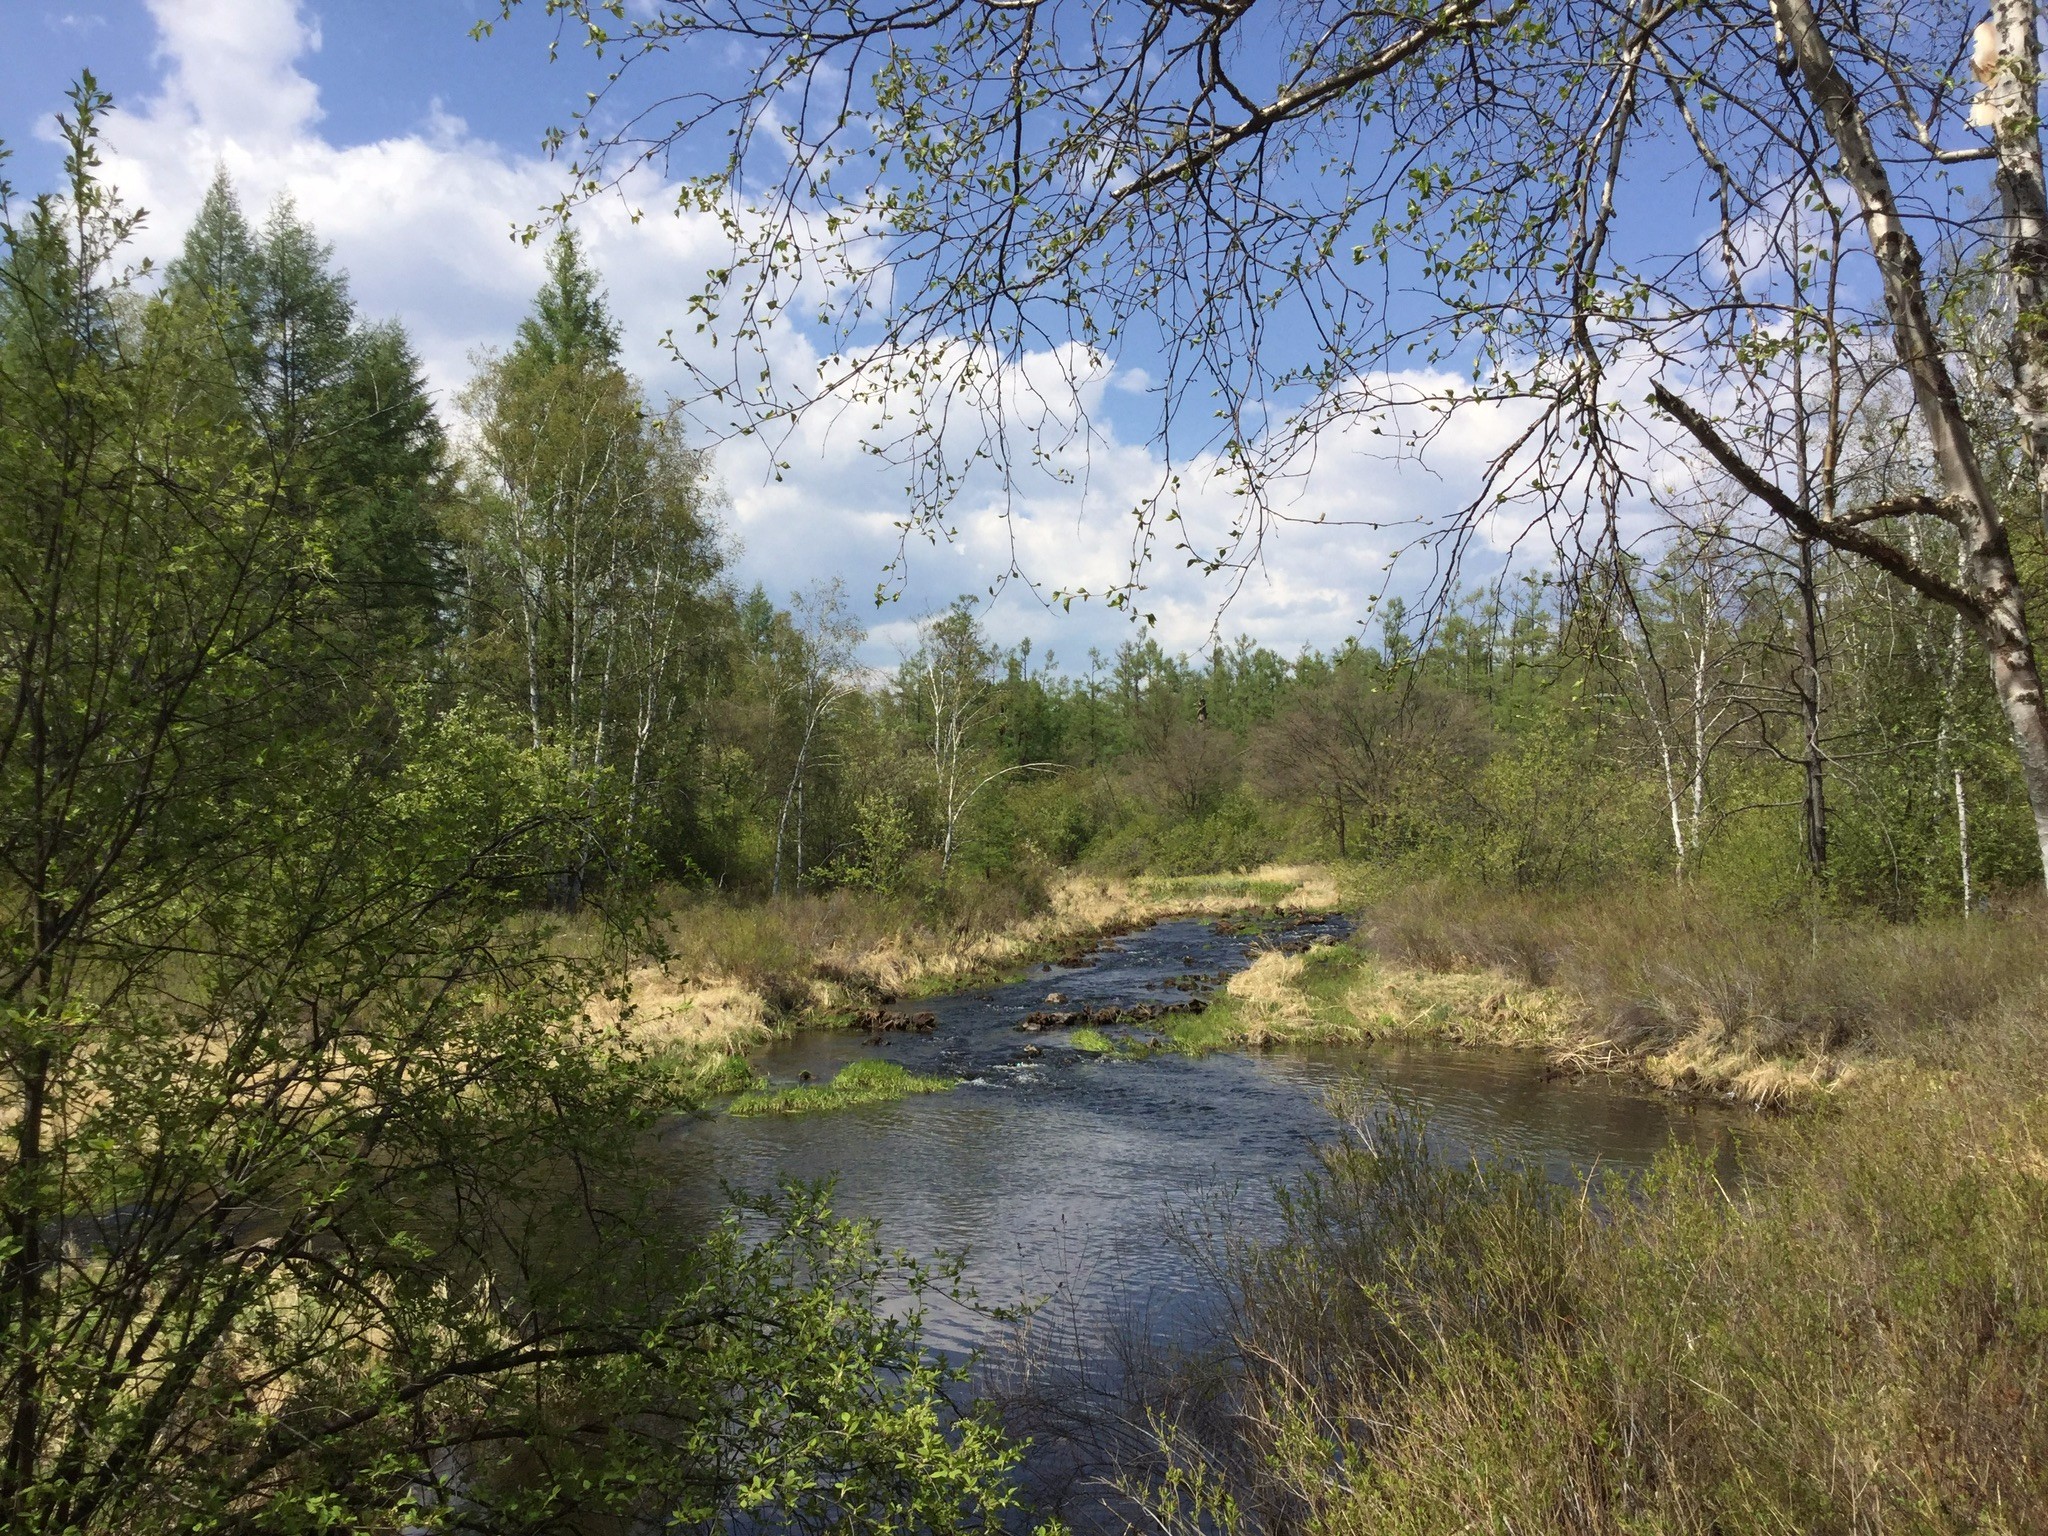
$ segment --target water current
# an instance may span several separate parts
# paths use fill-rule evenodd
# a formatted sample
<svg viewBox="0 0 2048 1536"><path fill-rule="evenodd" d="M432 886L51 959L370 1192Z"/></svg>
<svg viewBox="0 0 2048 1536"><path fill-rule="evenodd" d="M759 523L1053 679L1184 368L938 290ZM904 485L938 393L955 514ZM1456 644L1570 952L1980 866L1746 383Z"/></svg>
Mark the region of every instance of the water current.
<svg viewBox="0 0 2048 1536"><path fill-rule="evenodd" d="M1718 1142L1727 1122L1648 1097L1607 1079L1558 1080L1533 1053L1384 1045L1106 1059L1072 1048L1065 1032L1025 1033L1018 1025L1057 993L1069 1008L1173 1003L1243 967L1261 937L1197 921L1167 921L1108 942L1080 964L1039 965L1017 983L904 1005L933 1015L929 1029L871 1035L857 1030L809 1032L756 1053L753 1063L778 1084L827 1079L846 1063L871 1054L963 1081L951 1091L825 1113L752 1117L707 1114L673 1121L661 1136L682 1199L712 1205L724 1186L760 1192L784 1178L835 1179L838 1213L875 1220L885 1245L915 1254L966 1253L966 1276L985 1304L1040 1301L1067 1318L1144 1318L1153 1333L1191 1329L1203 1271L1181 1236L1226 1203L1239 1231L1272 1221L1274 1183L1302 1174L1336 1129L1327 1106L1333 1092L1361 1089L1423 1112L1437 1141L1454 1154L1513 1157L1567 1180L1597 1168L1640 1171L1671 1138ZM981 1311L944 1309L927 1319L932 1344L956 1351L992 1343L995 1326ZM1341 919L1284 934L1290 940L1342 933ZM1141 1024L1109 1032L1144 1038L1155 1032Z"/></svg>

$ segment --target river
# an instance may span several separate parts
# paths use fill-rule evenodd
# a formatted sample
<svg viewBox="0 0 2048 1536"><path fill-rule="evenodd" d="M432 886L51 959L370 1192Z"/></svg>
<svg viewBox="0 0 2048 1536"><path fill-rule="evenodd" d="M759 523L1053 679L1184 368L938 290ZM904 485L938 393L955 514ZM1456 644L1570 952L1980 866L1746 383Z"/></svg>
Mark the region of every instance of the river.
<svg viewBox="0 0 2048 1536"><path fill-rule="evenodd" d="M1672 1137L1715 1145L1726 1136L1729 1116L1692 1111L1608 1079L1551 1077L1535 1053L1380 1044L1104 1060L1069 1046L1064 1032L1023 1033L1018 1024L1056 993L1066 1008L1173 1003L1245 966L1260 937L1179 919L1108 941L1080 965L1040 965L1016 983L903 1005L934 1016L926 1031L815 1031L770 1046L751 1058L777 1084L827 1079L847 1062L878 1053L912 1070L962 1079L951 1091L825 1113L737 1118L714 1113L676 1119L661 1134L680 1197L712 1207L722 1187L765 1191L782 1178L835 1179L837 1211L875 1221L885 1244L917 1254L965 1253L967 1279L985 1304L1039 1303L1040 1335L1057 1334L1078 1350L1120 1331L1160 1343L1196 1345L1203 1327L1204 1268L1189 1234L1227 1207L1235 1231L1271 1223L1273 1186L1308 1169L1315 1143L1332 1137L1331 1094L1361 1089L1426 1115L1433 1139L1455 1155L1509 1156L1571 1180L1597 1168L1641 1171ZM926 1319L931 1344L955 1352L1011 1344L1004 1327L978 1308L937 1307ZM1342 934L1341 918L1285 934L1293 940ZM1110 1033L1151 1035L1142 1025Z"/></svg>

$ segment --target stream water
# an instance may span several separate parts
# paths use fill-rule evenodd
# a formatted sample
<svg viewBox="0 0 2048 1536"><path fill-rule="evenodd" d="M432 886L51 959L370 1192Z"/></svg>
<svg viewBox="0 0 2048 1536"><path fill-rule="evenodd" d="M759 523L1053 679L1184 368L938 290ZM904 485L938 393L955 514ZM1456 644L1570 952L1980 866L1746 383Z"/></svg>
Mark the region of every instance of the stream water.
<svg viewBox="0 0 2048 1536"><path fill-rule="evenodd" d="M1258 938L1194 921L1168 921L1109 942L1080 965L1041 965L1013 984L905 1005L934 1015L924 1032L810 1032L757 1053L753 1062L778 1084L827 1079L847 1062L877 1053L913 1070L962 1078L955 1090L827 1113L764 1117L696 1116L672 1122L662 1136L681 1200L711 1208L725 1186L758 1192L786 1177L836 1179L836 1210L877 1221L884 1244L918 1254L965 1252L967 1277L985 1304L1046 1300L1048 1311L1071 1319L1144 1320L1148 1331L1169 1336L1195 1328L1202 1269L1175 1233L1225 1200L1240 1231L1272 1220L1272 1186L1308 1168L1314 1144L1334 1133L1326 1102L1333 1091L1359 1086L1418 1108L1447 1149L1533 1161L1561 1180L1597 1167L1641 1170L1672 1137L1718 1141L1726 1123L1600 1080L1551 1079L1534 1054L1382 1045L1105 1060L1070 1047L1066 1032L1023 1033L1018 1024L1056 992L1069 1008L1171 1003L1245 965ZM995 1325L977 1310L934 1312L928 1336L942 1350L990 1344ZM1297 940L1342 933L1341 919L1284 934ZM1149 1036L1145 1025L1110 1033Z"/></svg>

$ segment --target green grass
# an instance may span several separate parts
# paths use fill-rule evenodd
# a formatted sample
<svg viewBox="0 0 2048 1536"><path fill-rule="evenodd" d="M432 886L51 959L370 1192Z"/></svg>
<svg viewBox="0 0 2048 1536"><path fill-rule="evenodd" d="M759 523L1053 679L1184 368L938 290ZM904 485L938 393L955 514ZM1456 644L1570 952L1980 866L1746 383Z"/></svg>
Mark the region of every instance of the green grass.
<svg viewBox="0 0 2048 1536"><path fill-rule="evenodd" d="M745 1116L804 1113L849 1108L859 1105L886 1102L915 1094L942 1092L957 1085L953 1079L912 1073L896 1063L867 1058L847 1065L829 1083L774 1089L760 1088L743 1094L729 1107L729 1113Z"/></svg>
<svg viewBox="0 0 2048 1536"><path fill-rule="evenodd" d="M693 1086L706 1097L717 1097L750 1092L762 1087L766 1081L741 1054L733 1053L712 1058L695 1076Z"/></svg>
<svg viewBox="0 0 2048 1536"><path fill-rule="evenodd" d="M1239 876L1197 876L1148 878L1139 882L1135 890L1146 900L1166 902L1203 897L1219 896L1263 904L1279 903L1300 888L1297 881L1262 879Z"/></svg>
<svg viewBox="0 0 2048 1536"><path fill-rule="evenodd" d="M1126 1061L1142 1061L1166 1052L1178 1051L1180 1047L1170 1039L1136 1038L1129 1036L1112 1036L1086 1026L1070 1031L1063 1042L1080 1052Z"/></svg>
<svg viewBox="0 0 2048 1536"><path fill-rule="evenodd" d="M1174 1014L1159 1020L1159 1027L1176 1048L1186 1054L1198 1056L1233 1047L1239 1042L1242 1032L1238 1024L1240 1006L1225 993L1219 993L1209 999L1207 1008L1201 1014Z"/></svg>

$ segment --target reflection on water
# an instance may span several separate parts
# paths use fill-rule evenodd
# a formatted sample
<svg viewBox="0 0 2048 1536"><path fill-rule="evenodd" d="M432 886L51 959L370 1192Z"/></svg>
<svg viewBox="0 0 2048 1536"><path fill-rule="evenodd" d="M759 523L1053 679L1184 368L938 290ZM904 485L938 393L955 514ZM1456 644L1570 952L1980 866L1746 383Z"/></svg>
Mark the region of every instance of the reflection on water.
<svg viewBox="0 0 2048 1536"><path fill-rule="evenodd" d="M709 1212L724 1185L762 1191L783 1178L837 1178L837 1210L877 1221L885 1244L915 1253L965 1252L968 1280L989 1305L1050 1297L1067 1316L1146 1317L1167 1333L1183 1325L1200 1279L1196 1263L1172 1238L1187 1212L1226 1195L1241 1224L1271 1218L1271 1185L1306 1169L1312 1145L1333 1131L1325 1102L1331 1091L1361 1085L1423 1110L1442 1144L1459 1153L1502 1151L1566 1179L1595 1166L1640 1170L1671 1137L1718 1139L1724 1121L1650 1099L1611 1082L1550 1080L1533 1054L1383 1046L1103 1061L1016 1026L1053 991L1077 1007L1172 1001L1184 995L1161 984L1185 976L1215 977L1245 965L1248 939L1179 920L1122 938L1088 967L1041 967L1017 984L918 1004L938 1018L930 1033L868 1037L856 1032L806 1035L758 1054L755 1063L779 1082L828 1077L846 1062L870 1053L967 1080L952 1092L804 1117L678 1118L661 1137L684 1212ZM930 1317L932 1343L953 1350L990 1342L992 1324L964 1309Z"/></svg>

